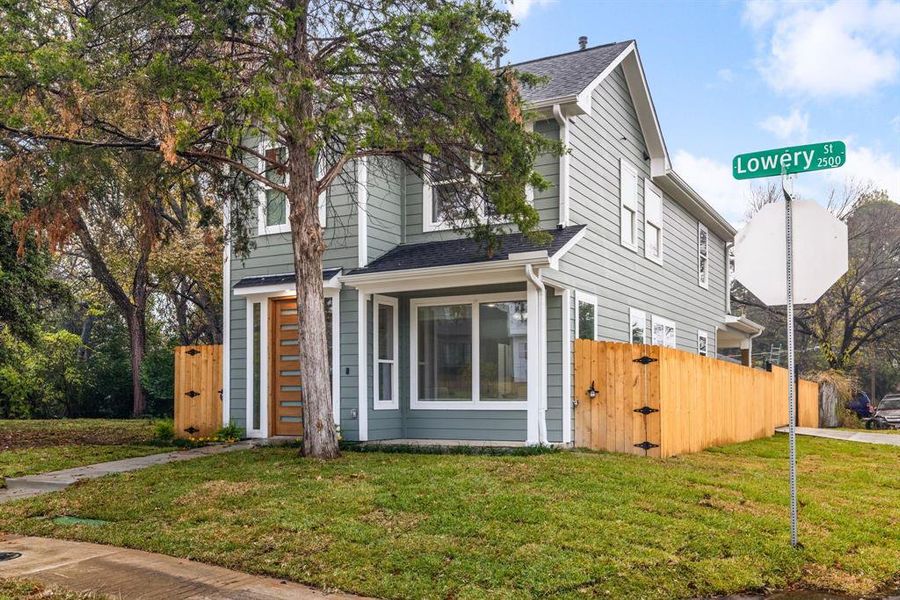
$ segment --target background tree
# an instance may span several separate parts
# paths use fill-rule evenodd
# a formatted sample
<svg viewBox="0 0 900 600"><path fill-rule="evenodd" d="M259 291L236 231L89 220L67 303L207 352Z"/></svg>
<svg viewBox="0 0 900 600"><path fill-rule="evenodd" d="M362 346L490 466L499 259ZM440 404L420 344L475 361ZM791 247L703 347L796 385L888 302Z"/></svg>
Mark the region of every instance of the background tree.
<svg viewBox="0 0 900 600"><path fill-rule="evenodd" d="M467 228L492 251L497 242L494 215L528 233L538 224L538 215L525 199L525 185L547 185L532 169L538 152L560 152L559 146L525 130L516 74L489 69L493 47L502 44L512 26L509 14L490 0L246 0L139 3L122 0L46 5L28 0L1 9L0 30L17 33L0 37L0 128L17 158L5 165L14 193L30 185L29 169L37 152L63 153L62 148L160 153L170 165L208 169L231 179L232 218L240 227L255 196L247 191L252 180L286 196L289 203L298 309L301 376L304 383L304 454L331 458L338 453L331 406L321 272L325 245L318 217L318 197L345 169L368 157L391 156L429 180L435 173L452 174L457 184L444 215L458 229ZM263 136L285 150L259 153L257 142Z"/></svg>

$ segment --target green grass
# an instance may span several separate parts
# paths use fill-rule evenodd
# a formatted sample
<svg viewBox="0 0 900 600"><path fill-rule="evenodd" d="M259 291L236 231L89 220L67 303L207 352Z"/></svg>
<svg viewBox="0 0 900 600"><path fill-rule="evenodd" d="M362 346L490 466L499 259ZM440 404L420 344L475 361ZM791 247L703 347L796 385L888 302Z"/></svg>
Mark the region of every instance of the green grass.
<svg viewBox="0 0 900 600"><path fill-rule="evenodd" d="M111 420L85 419L81 420L0 420L0 488L4 478L37 474L96 463L163 452L173 449L153 443L153 426L149 420Z"/></svg>
<svg viewBox="0 0 900 600"><path fill-rule="evenodd" d="M348 452L332 463L297 458L296 449L269 447L220 455L86 482L59 493L0 506L0 531L61 537L139 548L345 591L389 598L684 598L797 585L866 594L900 575L900 456L894 448L810 438L799 439L801 551L788 545L786 436L771 438L667 460L598 453L552 453L529 456L482 456ZM51 519L63 515L111 521L100 526L57 525Z"/></svg>
<svg viewBox="0 0 900 600"><path fill-rule="evenodd" d="M101 600L106 597L93 594L84 594L65 591L53 588L48 588L40 583L19 579L0 579L0 600Z"/></svg>
<svg viewBox="0 0 900 600"><path fill-rule="evenodd" d="M839 430L863 433L893 434L900 434L900 429L874 429L870 430L863 428L839 427Z"/></svg>

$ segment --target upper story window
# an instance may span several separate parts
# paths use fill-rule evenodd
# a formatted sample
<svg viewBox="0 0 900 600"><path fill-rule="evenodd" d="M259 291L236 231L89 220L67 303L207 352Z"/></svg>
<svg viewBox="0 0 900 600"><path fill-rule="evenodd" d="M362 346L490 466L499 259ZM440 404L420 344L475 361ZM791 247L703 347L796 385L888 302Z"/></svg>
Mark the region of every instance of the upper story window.
<svg viewBox="0 0 900 600"><path fill-rule="evenodd" d="M702 287L708 289L709 273L709 232L707 227L701 223L698 223L698 284Z"/></svg>
<svg viewBox="0 0 900 600"><path fill-rule="evenodd" d="M637 251L638 227L638 170L624 159L620 159L620 216L621 220L620 231L622 245Z"/></svg>
<svg viewBox="0 0 900 600"><path fill-rule="evenodd" d="M291 231L288 219L289 211L287 199L284 193L263 185L259 189L258 228L260 236ZM260 172L265 175L268 180L277 185L286 185L288 180L286 170L273 166L273 163L286 164L287 160L287 149L264 141L260 146L260 154L266 157L266 161L260 160Z"/></svg>
<svg viewBox="0 0 900 600"><path fill-rule="evenodd" d="M576 306L575 339L586 339L593 340L597 339L596 331L597 329L597 297L593 295L576 290L575 298Z"/></svg>
<svg viewBox="0 0 900 600"><path fill-rule="evenodd" d="M643 344L647 343L647 324L646 313L643 311L631 308L629 311L629 320L630 342L634 344Z"/></svg>
<svg viewBox="0 0 900 600"><path fill-rule="evenodd" d="M664 227L664 220L663 197L661 192L650 180L644 179L644 230L645 256L655 262L663 264Z"/></svg>
<svg viewBox="0 0 900 600"><path fill-rule="evenodd" d="M655 315L652 318L652 345L664 346L674 348L676 347L676 326L675 322Z"/></svg>
<svg viewBox="0 0 900 600"><path fill-rule="evenodd" d="M259 235L265 235L289 232L290 228L289 220L290 205L284 193L267 187L263 184L259 188L259 203L257 215ZM259 160L259 172L265 175L268 180L277 185L286 186L289 180L286 170L282 168L276 168L273 164L287 165L288 156L287 151L283 146L275 145L268 141L262 141L259 146L259 153L266 157L266 161ZM319 196L318 201L319 222L322 227L326 226L326 213L327 191L323 191ZM316 168L316 176L321 178L325 171L324 162L320 160Z"/></svg>

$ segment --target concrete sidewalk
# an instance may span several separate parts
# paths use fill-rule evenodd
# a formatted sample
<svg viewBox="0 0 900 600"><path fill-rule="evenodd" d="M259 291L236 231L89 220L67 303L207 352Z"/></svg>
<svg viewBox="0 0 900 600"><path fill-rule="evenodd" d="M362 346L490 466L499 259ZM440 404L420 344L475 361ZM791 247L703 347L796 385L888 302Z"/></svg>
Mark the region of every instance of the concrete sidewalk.
<svg viewBox="0 0 900 600"><path fill-rule="evenodd" d="M900 447L900 434L888 434L865 431L860 432L834 429L818 428L796 427L796 434L802 435L832 439L875 444L896 446ZM775 430L780 433L788 433L788 427L782 427Z"/></svg>
<svg viewBox="0 0 900 600"><path fill-rule="evenodd" d="M181 451L176 451L94 464L36 475L5 479L6 489L0 489L0 503L38 495L62 489L82 480L93 479L116 473L133 471L157 465L183 461L226 452L248 449L254 446L254 442L245 441L227 445L214 445Z"/></svg>
<svg viewBox="0 0 900 600"><path fill-rule="evenodd" d="M61 589L84 593L101 593L115 598L149 600L197 600L204 599L249 600L289 599L296 600L360 600L359 596L326 593L303 585L272 578L255 576L197 562L135 550L87 543L33 537L0 535L0 552L21 552L21 557L0 562L0 577L23 578Z"/></svg>

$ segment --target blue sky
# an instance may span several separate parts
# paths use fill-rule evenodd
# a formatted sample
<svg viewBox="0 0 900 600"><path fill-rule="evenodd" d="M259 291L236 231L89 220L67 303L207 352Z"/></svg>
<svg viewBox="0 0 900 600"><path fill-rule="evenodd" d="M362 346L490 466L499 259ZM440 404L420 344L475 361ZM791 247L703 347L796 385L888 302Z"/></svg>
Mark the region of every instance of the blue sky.
<svg viewBox="0 0 900 600"><path fill-rule="evenodd" d="M735 224L741 221L752 184L731 179L731 158L737 153L818 141L846 140L849 158L844 168L798 176L795 189L800 195L824 202L830 189L852 182L886 188L895 201L900 201L900 0L815 2L603 2L587 0L516 0L509 9L520 25L509 40L506 60L513 62L577 49L577 36L588 35L590 45L636 39L674 168Z"/></svg>

